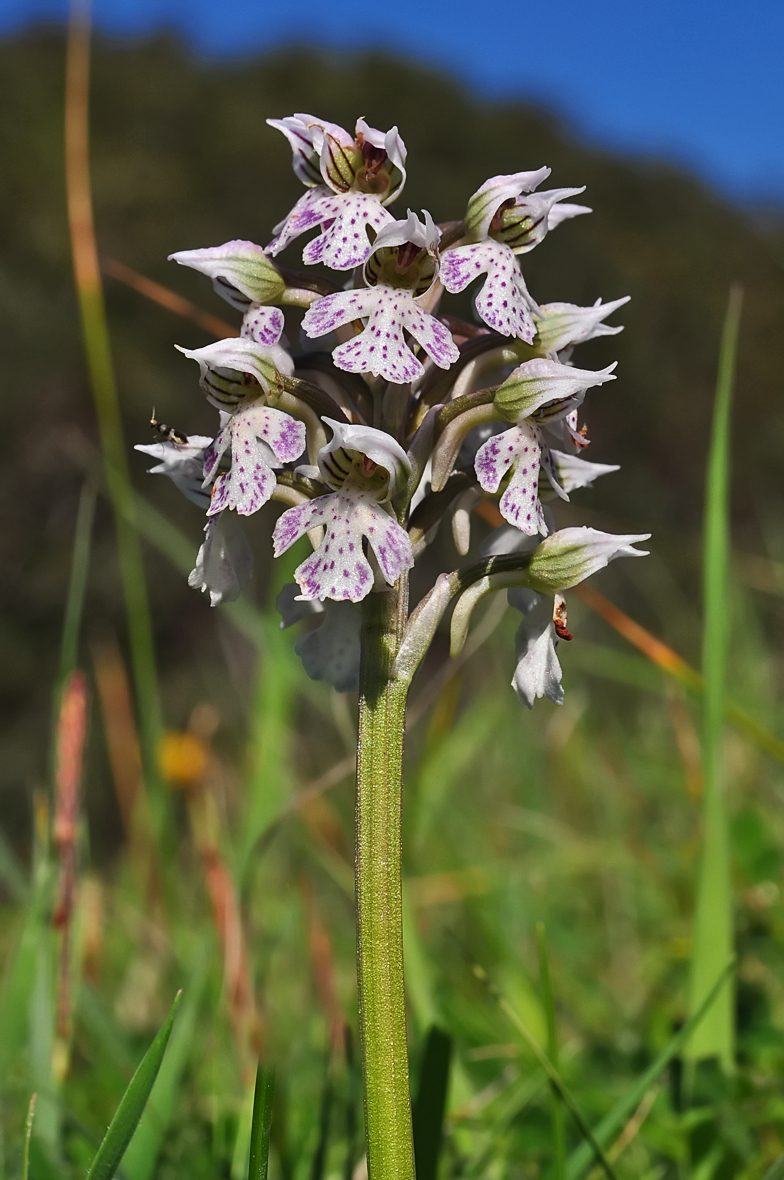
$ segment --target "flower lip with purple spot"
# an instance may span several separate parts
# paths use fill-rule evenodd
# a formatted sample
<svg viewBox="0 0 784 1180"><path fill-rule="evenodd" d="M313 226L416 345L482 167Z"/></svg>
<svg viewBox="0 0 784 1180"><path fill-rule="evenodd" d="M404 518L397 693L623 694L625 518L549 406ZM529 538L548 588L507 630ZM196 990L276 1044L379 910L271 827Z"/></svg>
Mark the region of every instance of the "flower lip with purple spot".
<svg viewBox="0 0 784 1180"><path fill-rule="evenodd" d="M317 525L326 525L325 536L318 548L294 572L301 591L301 597L306 600L327 598L358 602L372 590L374 578L371 566L363 551L362 540L367 538L384 579L391 585L415 563L409 535L371 495L361 489L346 487L341 490L286 510L276 524L273 536L275 557L281 555L303 534Z"/></svg>

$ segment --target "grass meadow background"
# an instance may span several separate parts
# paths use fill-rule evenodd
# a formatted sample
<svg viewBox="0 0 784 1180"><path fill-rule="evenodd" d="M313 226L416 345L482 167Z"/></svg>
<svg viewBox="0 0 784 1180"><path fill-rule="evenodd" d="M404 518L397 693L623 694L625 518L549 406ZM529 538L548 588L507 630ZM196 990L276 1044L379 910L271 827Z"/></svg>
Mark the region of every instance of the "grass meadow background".
<svg viewBox="0 0 784 1180"><path fill-rule="evenodd" d="M480 104L444 78L391 59L342 60L294 52L222 68L196 63L173 41L95 46L92 112L96 224L121 417L109 443L131 468L132 490L106 481L79 326L66 217L63 146L64 37L44 32L0 44L0 132L6 176L0 198L3 418L0 736L3 829L0 857L0 1178L83 1176L136 1067L182 988L182 998L157 1082L119 1171L128 1180L247 1176L256 1062L276 1067L269 1174L287 1180L362 1177L362 1118L355 1029L352 797L355 702L306 678L272 607L301 554L271 562L267 508L250 522L257 576L243 601L215 612L185 584L204 522L168 481L149 479L131 443L148 441L150 412L190 433L210 431L215 416L173 344L198 347L211 335L116 279L119 262L220 317L232 315L195 277L164 262L171 251L246 237L263 243L299 193L286 148L262 120L304 109L349 126L360 113L378 127L397 122L410 150L406 202L447 220L489 174L550 164L556 186L585 183L594 214L563 226L524 261L535 297L584 303L631 294L623 335L584 346L578 363L598 368L618 356L620 381L587 401L591 457L623 469L577 496L558 521L653 535L649 559L614 565L568 602L574 641L561 647L566 704L523 709L511 689L515 620L502 602L490 604L460 660L448 663L446 637L439 637L411 692L405 804L406 959L419 1178L719 1180L784 1177L784 1008L782 610L784 551L782 516L784 221L776 211L735 208L661 161L624 160L584 146L542 109ZM111 501L137 514L146 590L131 589L131 636L150 633L155 671L130 638ZM69 748L53 736L64 683L72 738L85 718L84 775L77 814L63 800ZM700 1062L678 1040L702 983L722 969L731 945L735 973L696 1031ZM725 312L733 283L743 285L733 407L729 407L732 316L716 395ZM119 530L127 577L138 541L127 524ZM28 1154L24 1129L31 1092L38 1096ZM455 559L446 533L435 547L444 566ZM545 1051L562 1081L552 1086L540 1054ZM586 1124L605 1155L597 1165Z"/></svg>

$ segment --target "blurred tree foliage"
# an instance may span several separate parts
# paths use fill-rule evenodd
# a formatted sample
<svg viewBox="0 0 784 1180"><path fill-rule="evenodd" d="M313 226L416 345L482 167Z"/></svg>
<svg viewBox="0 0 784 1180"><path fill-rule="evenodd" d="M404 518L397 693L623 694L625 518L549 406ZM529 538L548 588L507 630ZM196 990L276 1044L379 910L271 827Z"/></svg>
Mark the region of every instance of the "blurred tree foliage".
<svg viewBox="0 0 784 1180"><path fill-rule="evenodd" d="M757 504L783 478L784 416L780 395L784 364L782 239L776 216L760 226L684 173L660 161L623 159L577 141L550 113L531 106L482 102L443 76L376 53L354 59L292 51L232 64L199 63L171 38L141 44L96 43L93 84L93 162L97 227L101 251L231 319L200 277L165 262L171 251L246 237L264 244L302 190L291 171L288 146L263 120L302 109L351 127L358 114L382 129L397 123L409 149L409 180L399 212L427 203L436 220L460 217L467 197L491 174L550 165L552 186L585 184L593 215L565 224L523 261L530 289L540 301L591 302L631 294L620 338L593 342L580 352L580 365L598 367L617 357L619 381L591 396L588 416L593 460L622 463L623 471L591 492L590 507L616 526L696 534L720 326L731 281L745 284L734 442L736 511L742 549L755 547ZM0 141L3 159L0 278L3 431L8 443L2 477L0 672L1 748L10 805L21 805L23 786L46 773L42 753L79 489L84 437L95 436L72 287L65 209L62 148L64 37L52 31L0 44ZM148 440L150 411L190 432L212 430L215 415L199 393L194 366L174 353L174 342L194 348L208 341L202 331L107 279L107 298L128 443ZM193 635L201 627L199 678L211 675L206 603L155 553L148 565L170 709L194 698L184 685L196 665ZM99 513L87 620L121 625L120 596L109 513ZM139 485L198 542L202 521L165 481L145 481L143 460L133 459ZM256 537L262 566L267 558L267 540ZM282 260L296 268L297 245Z"/></svg>

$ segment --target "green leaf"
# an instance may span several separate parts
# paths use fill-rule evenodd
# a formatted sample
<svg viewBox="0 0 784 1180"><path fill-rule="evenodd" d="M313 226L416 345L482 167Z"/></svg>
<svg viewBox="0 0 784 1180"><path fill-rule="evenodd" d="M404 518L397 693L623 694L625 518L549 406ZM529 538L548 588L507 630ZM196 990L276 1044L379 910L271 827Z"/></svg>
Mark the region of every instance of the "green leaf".
<svg viewBox="0 0 784 1180"><path fill-rule="evenodd" d="M271 1068L264 1068L259 1061L256 1078L250 1140L250 1148L248 1174L248 1180L267 1180L273 1103L275 1080L275 1071Z"/></svg>
<svg viewBox="0 0 784 1180"><path fill-rule="evenodd" d="M430 1029L425 1044L417 1094L413 1109L413 1133L417 1180L436 1180L439 1159L443 1138L443 1128L446 1105L453 1042L450 1036L434 1025Z"/></svg>
<svg viewBox="0 0 784 1180"><path fill-rule="evenodd" d="M183 992L178 992L166 1021L142 1060L129 1084L88 1173L87 1180L110 1180L114 1176L141 1117L161 1065Z"/></svg>
<svg viewBox="0 0 784 1180"><path fill-rule="evenodd" d="M713 986L697 1012L692 1015L631 1089L604 1118L593 1131L595 1141L603 1147L614 1139L639 1105L645 1095L656 1082L659 1076L688 1040L690 1036L709 1011L735 966L732 960L714 981ZM568 1161L566 1173L567 1180L578 1180L593 1161L593 1153L589 1144L583 1143L573 1152Z"/></svg>
<svg viewBox="0 0 784 1180"><path fill-rule="evenodd" d="M732 287L722 337L706 486L703 570L704 610L703 647L704 703L703 708L703 848L697 894L690 987L689 1011L696 1012L732 953L733 940L729 845L726 810L723 794L722 747L729 635L729 490L731 401L742 294L739 287ZM687 1055L692 1061L715 1056L729 1073L734 1069L734 992L730 980L687 1047Z"/></svg>
<svg viewBox="0 0 784 1180"><path fill-rule="evenodd" d="M545 929L543 923L538 923L536 929L540 971L540 981L547 1028L547 1051L549 1057L556 1070L560 1069L556 1016L547 949ZM563 1103L557 1088L551 1082L552 1104L552 1130L554 1166L553 1171L554 1180L565 1180L566 1147L564 1109Z"/></svg>

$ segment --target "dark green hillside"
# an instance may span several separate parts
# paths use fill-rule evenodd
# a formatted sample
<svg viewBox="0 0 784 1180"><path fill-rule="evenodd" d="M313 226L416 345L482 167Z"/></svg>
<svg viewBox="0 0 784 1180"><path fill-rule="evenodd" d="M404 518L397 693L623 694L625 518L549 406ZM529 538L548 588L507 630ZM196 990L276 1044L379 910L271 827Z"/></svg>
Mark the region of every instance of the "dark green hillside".
<svg viewBox="0 0 784 1180"><path fill-rule="evenodd" d="M196 62L171 40L131 46L97 44L94 64L93 149L97 221L102 251L223 314L229 314L197 277L164 261L173 250L247 237L262 243L302 190L291 172L288 147L263 119L305 109L349 126L359 114L381 128L397 122L409 149L410 181L403 200L417 210L426 199L437 220L461 215L466 198L489 174L550 164L554 186L585 184L594 215L562 226L525 260L529 286L538 299L583 302L632 294L621 337L584 348L579 363L595 368L618 356L620 380L588 401L592 459L623 463L623 471L593 493L589 504L617 525L694 532L697 526L719 326L732 280L746 284L735 436L737 515L745 548L757 545L756 506L783 482L784 271L780 234L764 231L684 174L657 162L633 162L584 147L543 110L479 103L449 80L374 54L354 62L294 52L223 67ZM5 459L2 475L2 604L0 709L17 736L3 739L2 753L15 785L43 766L40 748L81 476L71 456L74 429L94 435L75 312L65 220L61 146L64 49L62 35L43 34L0 44L0 150L3 162L0 220L0 301ZM147 438L149 409L190 430L210 430L214 416L200 396L193 369L172 347L207 343L203 333L108 281L109 310L129 442ZM156 556L150 563L166 670L172 676L190 658L188 621L204 618L205 604ZM121 618L108 515L102 512L91 599L93 618ZM134 458L140 485L197 540L201 522L171 487L144 482L143 463ZM284 261L297 266L296 246Z"/></svg>

